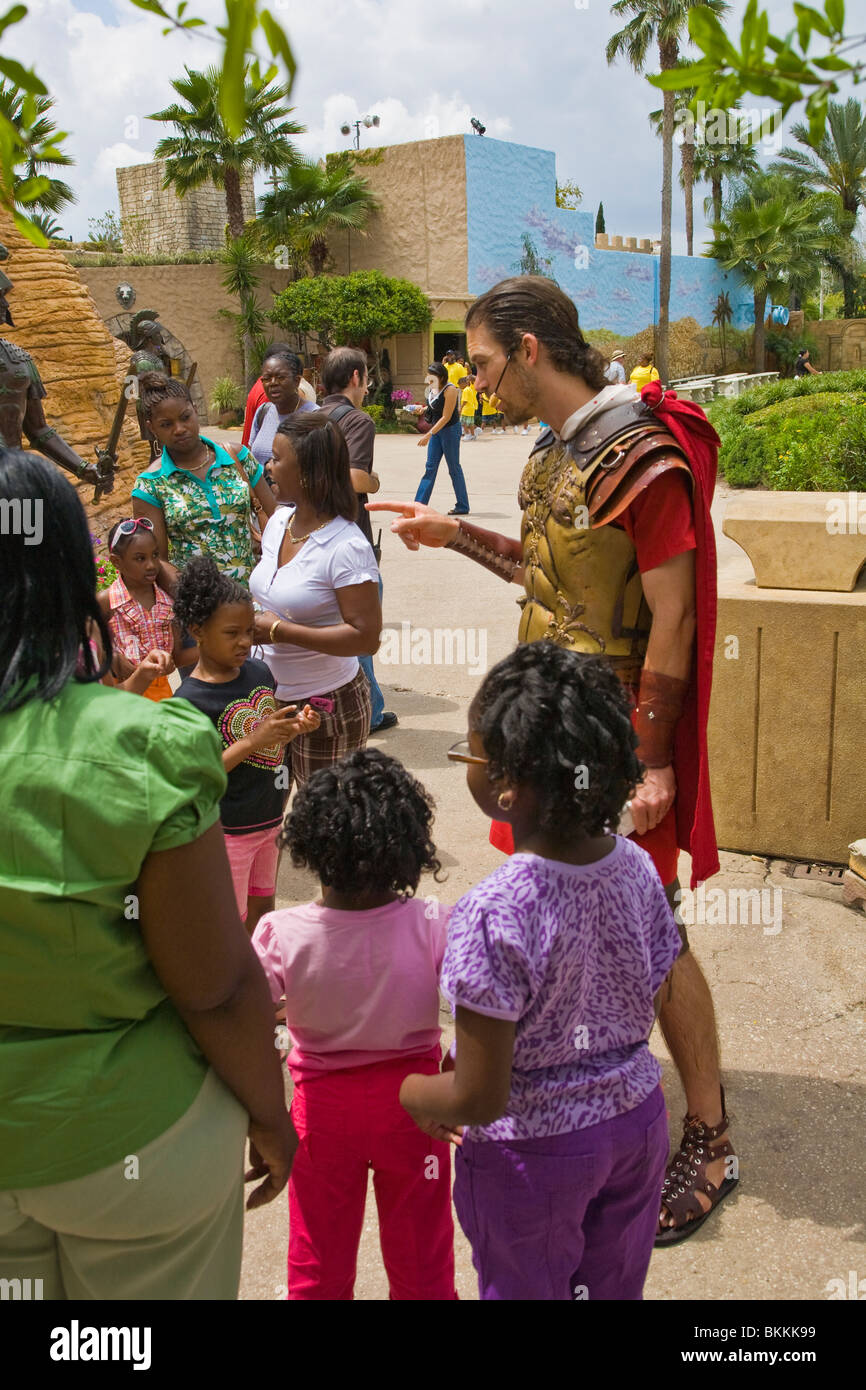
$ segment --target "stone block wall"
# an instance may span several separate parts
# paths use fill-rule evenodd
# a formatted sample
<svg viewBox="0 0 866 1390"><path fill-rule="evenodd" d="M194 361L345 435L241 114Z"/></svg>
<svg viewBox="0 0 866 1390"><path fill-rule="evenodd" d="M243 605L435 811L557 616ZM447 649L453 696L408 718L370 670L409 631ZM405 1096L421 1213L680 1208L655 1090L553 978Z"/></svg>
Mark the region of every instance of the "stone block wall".
<svg viewBox="0 0 866 1390"><path fill-rule="evenodd" d="M834 320L806 321L804 326L806 332L815 338L820 355L816 359L816 364L821 371L836 370L854 370L866 368L866 319L832 319Z"/></svg>
<svg viewBox="0 0 866 1390"><path fill-rule="evenodd" d="M224 244L227 219L224 190L208 183L179 197L172 188L163 188L165 160L117 169L116 174L125 253L140 255L164 253L174 254L189 250L219 249ZM255 216L254 178L250 175L242 180L241 188L245 218L250 219Z"/></svg>
<svg viewBox="0 0 866 1390"><path fill-rule="evenodd" d="M167 345L171 354L177 358L185 371L193 361L197 363L197 375L203 394L200 404L209 418L217 418L209 410L210 396L215 379L228 374L242 385L242 365L233 324L219 316L219 309L237 310L237 303L222 287L223 265L215 264L96 267L81 267L79 274L92 295L100 315L108 324L114 321L121 311L114 291L122 281L131 284L137 293L132 313L146 308L156 310L160 322L174 340ZM289 284L290 272L263 264L259 269L258 301L266 313L273 301L273 296ZM268 337L274 341L290 338L284 330L274 327Z"/></svg>
<svg viewBox="0 0 866 1390"><path fill-rule="evenodd" d="M46 420L85 461L94 461L94 447L106 443L123 386L128 349L111 336L79 274L58 250L36 248L18 232L5 212L0 213L0 239L11 255L2 266L14 285L8 295L16 327L3 326L3 336L32 354L48 395L43 404ZM92 530L103 537L115 520L130 513L129 493L134 476L147 464L148 448L141 443L134 412L128 409L118 450L118 473L114 492L94 507L92 485L74 483L90 518Z"/></svg>

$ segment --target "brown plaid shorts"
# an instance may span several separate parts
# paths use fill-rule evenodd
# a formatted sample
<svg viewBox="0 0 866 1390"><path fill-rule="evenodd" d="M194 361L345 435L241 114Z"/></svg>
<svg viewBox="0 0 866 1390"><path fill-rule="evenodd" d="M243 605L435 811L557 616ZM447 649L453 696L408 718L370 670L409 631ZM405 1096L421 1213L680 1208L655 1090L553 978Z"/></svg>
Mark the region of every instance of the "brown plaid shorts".
<svg viewBox="0 0 866 1390"><path fill-rule="evenodd" d="M346 755L366 746L371 720L371 702L369 682L360 667L354 678L345 685L334 691L321 692L322 696L335 702L333 714L319 710L321 723L317 731L294 738L286 750L286 762L293 780L300 786L304 785L315 771L333 764ZM303 707L304 701L285 702L277 700L278 707L283 708L291 702Z"/></svg>

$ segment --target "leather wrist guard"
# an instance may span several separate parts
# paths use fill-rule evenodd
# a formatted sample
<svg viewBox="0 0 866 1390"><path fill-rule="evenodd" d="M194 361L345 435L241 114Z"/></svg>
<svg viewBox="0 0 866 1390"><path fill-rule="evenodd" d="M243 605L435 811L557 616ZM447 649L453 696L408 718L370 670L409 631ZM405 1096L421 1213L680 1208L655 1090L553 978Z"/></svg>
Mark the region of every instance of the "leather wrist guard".
<svg viewBox="0 0 866 1390"><path fill-rule="evenodd" d="M673 761L673 744L676 725L682 713L689 682L644 668L641 675L634 727L639 739L637 755L647 768L667 767Z"/></svg>
<svg viewBox="0 0 866 1390"><path fill-rule="evenodd" d="M520 541L494 533L468 523L461 518L457 535L445 546L468 556L487 569L509 582L513 580L516 571L522 563L522 545Z"/></svg>

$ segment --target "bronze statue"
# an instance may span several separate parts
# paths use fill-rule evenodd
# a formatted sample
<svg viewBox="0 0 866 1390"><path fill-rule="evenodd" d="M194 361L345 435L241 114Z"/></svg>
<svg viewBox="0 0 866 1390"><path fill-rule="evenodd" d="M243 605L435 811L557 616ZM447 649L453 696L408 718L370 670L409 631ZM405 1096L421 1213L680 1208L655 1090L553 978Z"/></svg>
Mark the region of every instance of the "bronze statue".
<svg viewBox="0 0 866 1390"><path fill-rule="evenodd" d="M124 337L133 350L128 367L128 376L137 378L147 372L158 372L170 377L172 373L171 359L164 346L164 330L158 320L157 311L146 309L135 314ZM136 380L133 396L136 402L136 410L141 438L149 444L151 463L162 451L146 425Z"/></svg>
<svg viewBox="0 0 866 1390"><path fill-rule="evenodd" d="M42 403L47 394L32 358L24 349L0 337L0 442L11 448L22 448L22 433L27 437L29 444L80 480L95 483L94 500L113 489L116 459L111 451L96 449L97 463L86 463L46 421ZM15 327L6 296L14 284L0 269L0 322ZM5 261L10 253L0 244L0 261Z"/></svg>

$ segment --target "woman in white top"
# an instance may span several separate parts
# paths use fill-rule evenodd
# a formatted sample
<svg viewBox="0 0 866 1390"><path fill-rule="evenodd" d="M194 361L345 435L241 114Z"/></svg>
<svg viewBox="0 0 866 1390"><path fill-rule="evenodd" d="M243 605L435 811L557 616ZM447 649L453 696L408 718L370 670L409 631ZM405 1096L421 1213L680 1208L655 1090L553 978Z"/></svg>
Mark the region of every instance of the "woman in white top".
<svg viewBox="0 0 866 1390"><path fill-rule="evenodd" d="M250 577L250 590L263 611L256 614L256 638L262 645L262 654L277 682L277 702L302 705L308 701L320 712L320 729L287 747L294 778L302 785L313 772L366 745L371 713L369 686L357 657L374 654L378 650L381 621L377 568L372 548L355 522L357 507L344 435L325 414L296 414L281 424L274 436L272 474L279 505L263 531L261 559Z"/></svg>

